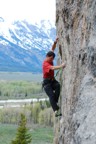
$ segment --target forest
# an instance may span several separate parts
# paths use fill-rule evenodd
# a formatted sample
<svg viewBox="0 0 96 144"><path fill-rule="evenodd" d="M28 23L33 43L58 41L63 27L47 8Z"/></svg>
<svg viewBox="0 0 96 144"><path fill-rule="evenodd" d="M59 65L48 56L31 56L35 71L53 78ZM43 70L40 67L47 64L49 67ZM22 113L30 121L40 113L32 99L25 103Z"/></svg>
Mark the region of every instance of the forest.
<svg viewBox="0 0 96 144"><path fill-rule="evenodd" d="M28 103L19 104L19 107L12 107L12 103L0 103L0 106L4 106L1 108L0 109L0 133L2 133L2 135L0 135L0 143L5 144L10 144L14 137L15 139L17 129L20 122L20 115L23 114L24 114L27 120L27 126L31 135L32 135L32 140L31 144L40 144L40 141L41 141L42 144L44 143L48 144L53 142L53 135L54 119L54 115L51 107L50 106L49 100L44 99L46 100L42 101L40 101L34 102L32 101ZM42 89L42 82L40 81L19 80L17 80L11 79L9 80L0 80L0 102L3 100L16 100L33 99L48 98ZM43 133L45 134L45 138L43 137ZM48 132L46 134L46 130L47 128ZM12 135L9 134L12 133ZM35 135L38 135L38 138L37 136ZM41 137L39 137L40 136L41 134Z"/></svg>

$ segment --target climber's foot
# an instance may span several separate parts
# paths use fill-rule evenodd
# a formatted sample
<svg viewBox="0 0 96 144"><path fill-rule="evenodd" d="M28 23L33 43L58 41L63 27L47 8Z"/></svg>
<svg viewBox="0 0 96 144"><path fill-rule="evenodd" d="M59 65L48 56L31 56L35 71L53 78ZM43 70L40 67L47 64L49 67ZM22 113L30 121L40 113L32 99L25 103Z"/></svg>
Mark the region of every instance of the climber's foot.
<svg viewBox="0 0 96 144"><path fill-rule="evenodd" d="M56 110L55 113L55 117L62 116L61 111L60 113L60 109L58 110Z"/></svg>

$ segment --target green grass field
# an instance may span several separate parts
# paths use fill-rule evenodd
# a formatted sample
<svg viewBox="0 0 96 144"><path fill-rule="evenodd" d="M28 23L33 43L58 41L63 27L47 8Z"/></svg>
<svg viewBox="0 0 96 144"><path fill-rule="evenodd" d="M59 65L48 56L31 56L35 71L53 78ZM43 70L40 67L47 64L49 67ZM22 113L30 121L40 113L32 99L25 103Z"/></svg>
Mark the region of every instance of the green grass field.
<svg viewBox="0 0 96 144"><path fill-rule="evenodd" d="M30 130L30 132L32 135L32 140L31 144L53 144L53 128L49 127L39 127L41 126L37 127L33 129ZM0 144L11 144L11 141L15 138L17 129L17 127L18 126L14 125L0 124Z"/></svg>

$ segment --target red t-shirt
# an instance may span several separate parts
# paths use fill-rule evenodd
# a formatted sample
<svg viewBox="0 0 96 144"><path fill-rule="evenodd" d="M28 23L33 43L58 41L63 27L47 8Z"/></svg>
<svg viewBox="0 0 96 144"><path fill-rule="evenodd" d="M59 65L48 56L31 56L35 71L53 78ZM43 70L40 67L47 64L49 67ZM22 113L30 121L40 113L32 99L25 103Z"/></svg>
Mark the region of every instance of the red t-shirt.
<svg viewBox="0 0 96 144"><path fill-rule="evenodd" d="M51 68L52 65L53 67L53 63L51 63L45 60L43 63L43 78L54 78L54 70L49 69Z"/></svg>

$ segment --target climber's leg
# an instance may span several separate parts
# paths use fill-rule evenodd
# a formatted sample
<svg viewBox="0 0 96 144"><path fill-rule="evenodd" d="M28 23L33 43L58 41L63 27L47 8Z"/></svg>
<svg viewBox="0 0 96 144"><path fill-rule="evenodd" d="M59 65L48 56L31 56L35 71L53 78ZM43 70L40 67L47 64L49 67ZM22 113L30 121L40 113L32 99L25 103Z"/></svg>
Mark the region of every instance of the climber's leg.
<svg viewBox="0 0 96 144"><path fill-rule="evenodd" d="M60 85L58 81L56 80L55 79L52 83L52 87L54 91L54 94L56 103L58 103L58 101L60 94Z"/></svg>
<svg viewBox="0 0 96 144"><path fill-rule="evenodd" d="M54 112L55 111L59 109L59 107L56 102L54 95L54 94L51 83L47 84L44 86L44 89L49 98L51 106L52 106Z"/></svg>

